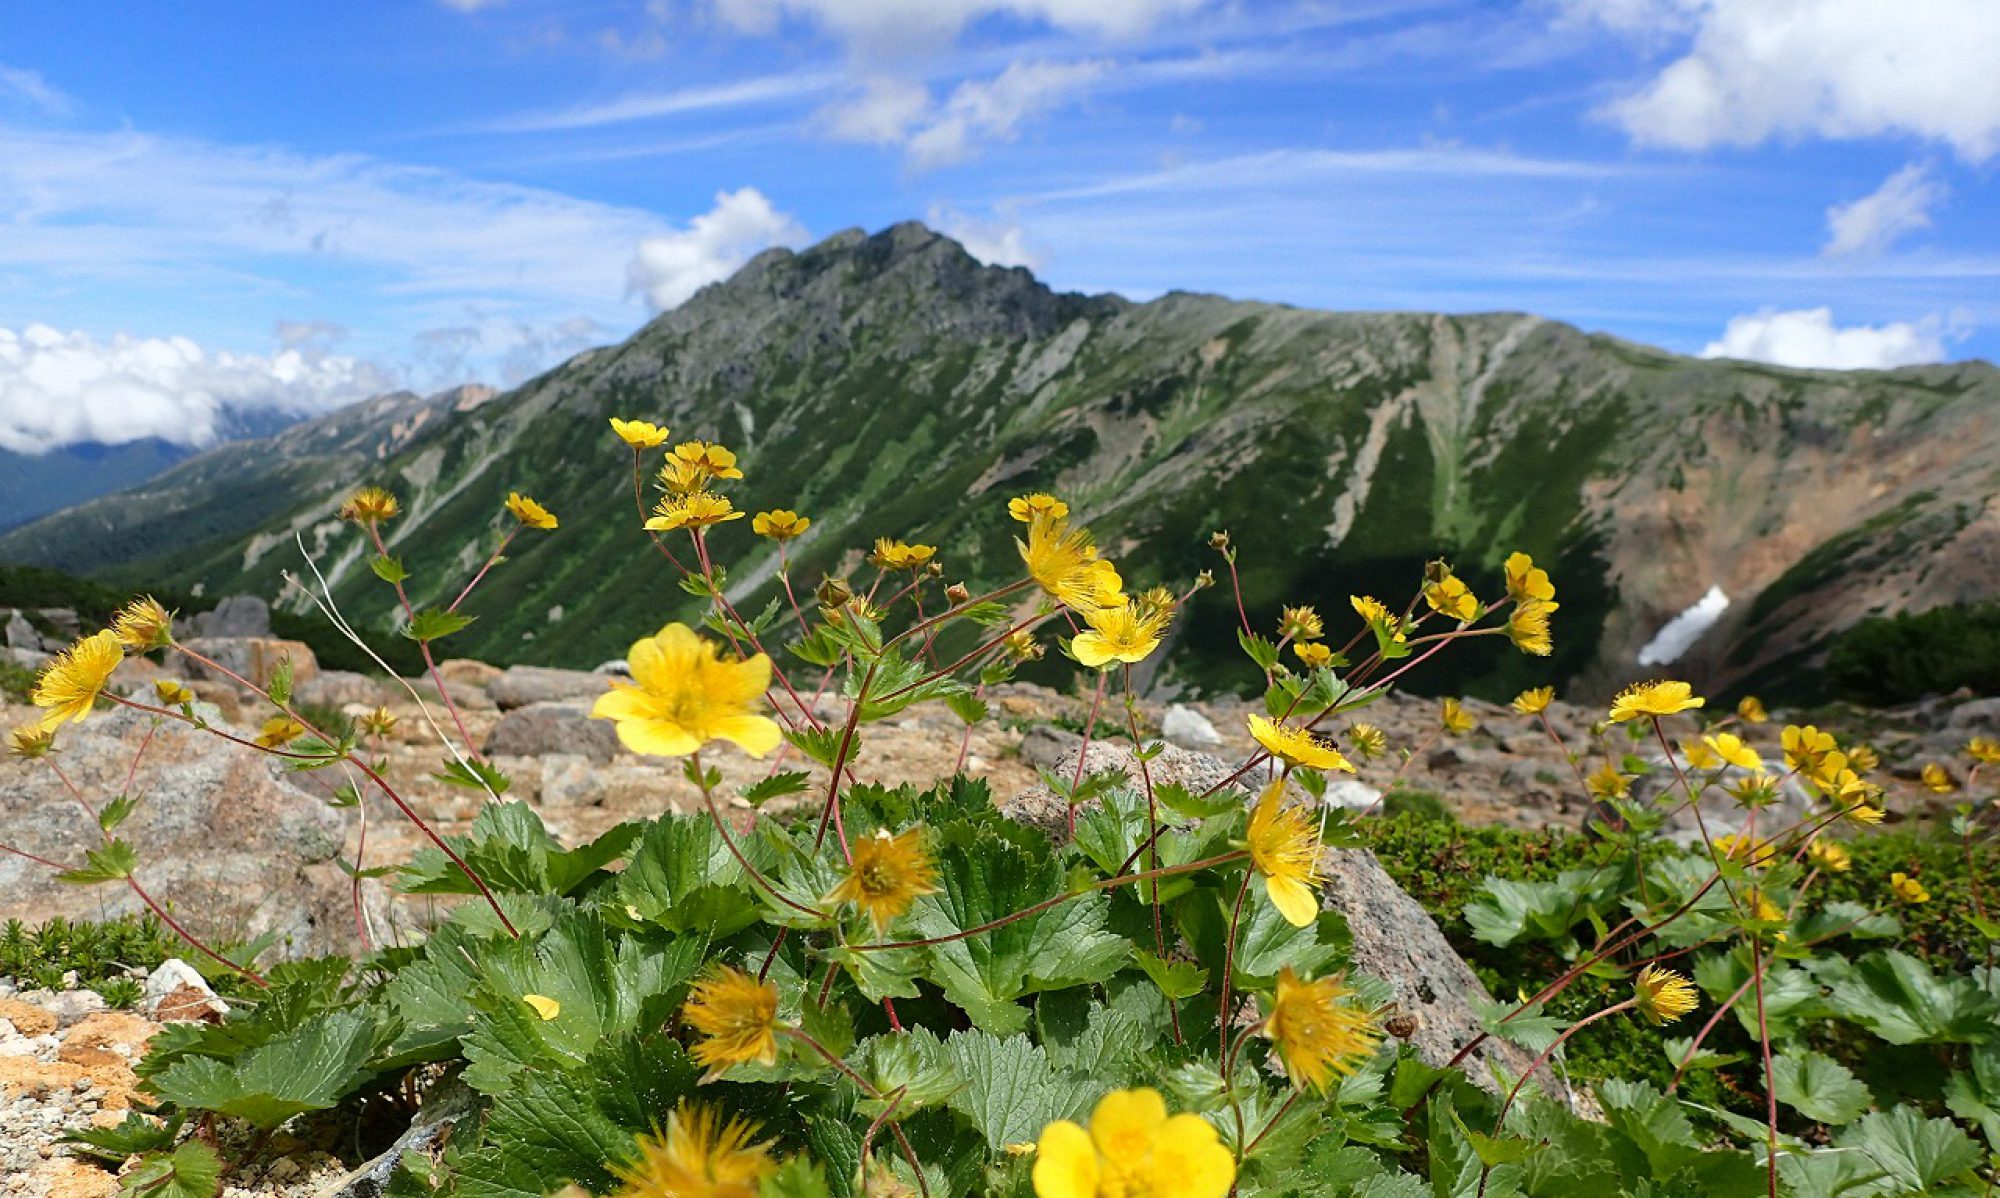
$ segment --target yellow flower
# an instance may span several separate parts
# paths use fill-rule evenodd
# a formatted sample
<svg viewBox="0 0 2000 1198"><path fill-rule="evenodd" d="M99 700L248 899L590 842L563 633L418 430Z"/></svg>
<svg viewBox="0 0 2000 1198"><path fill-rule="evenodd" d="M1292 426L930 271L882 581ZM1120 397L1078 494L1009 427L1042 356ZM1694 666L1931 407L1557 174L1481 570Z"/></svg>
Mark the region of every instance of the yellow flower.
<svg viewBox="0 0 2000 1198"><path fill-rule="evenodd" d="M1323 621L1315 609L1308 605L1283 607L1278 625L1278 635L1300 641L1312 641L1324 637Z"/></svg>
<svg viewBox="0 0 2000 1198"><path fill-rule="evenodd" d="M1738 702L1737 709L1738 716L1749 723L1761 724L1769 720L1769 714L1761 701L1756 695L1746 695Z"/></svg>
<svg viewBox="0 0 2000 1198"><path fill-rule="evenodd" d="M1729 834L1717 838L1714 843L1717 853L1724 858L1755 866L1767 865L1776 855L1776 846L1768 841L1759 842L1752 837L1735 834Z"/></svg>
<svg viewBox="0 0 2000 1198"><path fill-rule="evenodd" d="M650 531L671 531L683 528L700 528L743 518L745 513L735 510L727 497L704 491L697 491L666 498L655 507L655 515L645 521L644 528Z"/></svg>
<svg viewBox="0 0 2000 1198"><path fill-rule="evenodd" d="M1263 1026L1263 1034L1274 1042L1293 1086L1324 1093L1331 1076L1348 1076L1373 1053L1380 1037L1371 1014L1343 1002L1354 994L1337 975L1306 983L1287 965L1278 974L1274 1001Z"/></svg>
<svg viewBox="0 0 2000 1198"><path fill-rule="evenodd" d="M1662 717L1703 706L1706 700L1693 694L1688 683L1677 681L1654 681L1630 685L1616 695L1610 710L1610 717L1613 722L1626 722L1643 716Z"/></svg>
<svg viewBox="0 0 2000 1198"><path fill-rule="evenodd" d="M1948 794L1958 789L1958 785L1943 765L1939 763L1933 762L1925 765L1921 772L1921 780L1925 787L1934 793L1941 794Z"/></svg>
<svg viewBox="0 0 2000 1198"><path fill-rule="evenodd" d="M1684 739L1679 743L1688 767L1695 769L1711 769L1719 767L1722 763L1722 759L1709 745L1698 739Z"/></svg>
<svg viewBox="0 0 2000 1198"><path fill-rule="evenodd" d="M392 733L399 722L398 717L385 706L378 706L358 720L361 731L378 736L386 736Z"/></svg>
<svg viewBox="0 0 2000 1198"><path fill-rule="evenodd" d="M1314 922L1320 910L1316 892L1319 845L1313 824L1300 809L1280 806L1284 783L1282 778L1273 780L1262 793L1249 822L1246 839L1253 869L1264 878L1267 897L1286 921L1296 927L1305 927Z"/></svg>
<svg viewBox="0 0 2000 1198"><path fill-rule="evenodd" d="M1170 616L1178 609L1179 601L1172 592L1163 586L1156 585L1138 595L1134 601L1142 608L1153 613Z"/></svg>
<svg viewBox="0 0 2000 1198"><path fill-rule="evenodd" d="M1438 567L1435 577L1423 587L1423 598L1431 609L1462 624L1468 623L1477 618L1481 606L1464 582L1438 563L1433 564Z"/></svg>
<svg viewBox="0 0 2000 1198"><path fill-rule="evenodd" d="M1875 826L1881 824L1885 816L1884 810L1867 800L1860 800L1843 808L1840 816L1853 823L1863 826Z"/></svg>
<svg viewBox="0 0 2000 1198"><path fill-rule="evenodd" d="M828 894L826 902L853 903L867 913L878 935L919 896L938 892L936 869L922 842L920 830L913 828L896 835L879 828L874 836L860 839L853 847L853 859L847 876Z"/></svg>
<svg viewBox="0 0 2000 1198"><path fill-rule="evenodd" d="M1302 665L1309 669L1317 669L1326 667L1332 662L1334 654L1332 648L1324 643L1307 641L1293 643L1292 650Z"/></svg>
<svg viewBox="0 0 2000 1198"><path fill-rule="evenodd" d="M1781 745L1787 767L1792 770L1810 773L1826 755L1835 751L1835 738L1811 725L1801 726L1792 725L1785 728L1781 735Z"/></svg>
<svg viewBox="0 0 2000 1198"><path fill-rule="evenodd" d="M1008 509L1011 517L1018 522L1032 524L1038 517L1058 522L1067 518L1069 512L1067 504L1053 495L1037 492L1008 500Z"/></svg>
<svg viewBox="0 0 2000 1198"><path fill-rule="evenodd" d="M1850 852L1837 842L1821 838L1815 838L1808 847L1808 859L1817 867L1828 872L1849 872L1852 862Z"/></svg>
<svg viewBox="0 0 2000 1198"><path fill-rule="evenodd" d="M1391 623L1391 614L1383 604L1371 596L1350 596L1350 603L1357 615L1371 625Z"/></svg>
<svg viewBox="0 0 2000 1198"><path fill-rule="evenodd" d="M355 490L337 512L340 519L362 524L377 524L396 517L400 511L399 502L393 494L382 488L368 486Z"/></svg>
<svg viewBox="0 0 2000 1198"><path fill-rule="evenodd" d="M1586 784L1591 794L1600 799L1608 799L1616 797L1625 797L1629 791L1630 776L1621 773L1608 759L1602 766L1587 777Z"/></svg>
<svg viewBox="0 0 2000 1198"><path fill-rule="evenodd" d="M936 553L936 546L913 544L890 538L878 538L868 561L884 570L917 570L930 562Z"/></svg>
<svg viewBox="0 0 2000 1198"><path fill-rule="evenodd" d="M2000 764L2000 741L1985 737L1973 737L1967 742L1966 753L1975 760L1983 764Z"/></svg>
<svg viewBox="0 0 2000 1198"><path fill-rule="evenodd" d="M48 709L40 720L42 728L53 730L66 721L81 721L89 715L98 696L125 657L116 633L106 630L81 639L43 667L32 694L34 706Z"/></svg>
<svg viewBox="0 0 2000 1198"><path fill-rule="evenodd" d="M777 1061L778 997L776 985L728 965L720 965L693 986L681 1017L704 1038L690 1052L694 1060L708 1070L703 1080L712 1080L732 1066L753 1061L769 1066Z"/></svg>
<svg viewBox="0 0 2000 1198"><path fill-rule="evenodd" d="M1163 1098L1154 1089L1116 1090L1104 1096L1095 1107L1088 1130L1066 1119L1045 1126L1037 1144L1032 1177L1036 1198L1224 1198L1235 1181L1235 1159L1209 1123L1191 1112L1168 1116Z"/></svg>
<svg viewBox="0 0 2000 1198"><path fill-rule="evenodd" d="M1015 540L1028 574L1046 594L1079 612L1123 603L1123 582L1113 564L1098 557L1091 534L1084 528L1071 528L1065 519L1039 514L1029 521L1027 540Z"/></svg>
<svg viewBox="0 0 2000 1198"><path fill-rule="evenodd" d="M1538 715L1545 711L1554 698L1554 691L1552 687L1542 687L1525 690L1516 696L1511 705L1515 711L1523 715L1531 716Z"/></svg>
<svg viewBox="0 0 2000 1198"><path fill-rule="evenodd" d="M1858 773L1865 774L1877 768L1880 763L1879 756L1873 748L1864 744L1856 744L1846 750L1848 765Z"/></svg>
<svg viewBox="0 0 2000 1198"><path fill-rule="evenodd" d="M149 595L130 602L113 617L111 630L123 646L137 654L172 644L172 614Z"/></svg>
<svg viewBox="0 0 2000 1198"><path fill-rule="evenodd" d="M1365 759L1370 759L1383 755L1389 749L1386 734L1379 727L1366 723L1356 723L1348 729L1348 742L1357 753Z"/></svg>
<svg viewBox="0 0 2000 1198"><path fill-rule="evenodd" d="M540 530L552 530L558 527L558 518L544 506L532 498L510 491L504 507L525 526Z"/></svg>
<svg viewBox="0 0 2000 1198"><path fill-rule="evenodd" d="M178 707L194 701L195 697L192 691L180 682L169 679L157 679L154 684L155 695L163 706Z"/></svg>
<svg viewBox="0 0 2000 1198"><path fill-rule="evenodd" d="M609 422L615 434L636 450L656 447L664 443L669 437L669 430L644 420L628 420L612 417Z"/></svg>
<svg viewBox="0 0 2000 1198"><path fill-rule="evenodd" d="M537 1015L542 1021L552 1021L560 1015L561 1005L557 1000L538 994L529 993L522 996L523 1000Z"/></svg>
<svg viewBox="0 0 2000 1198"><path fill-rule="evenodd" d="M1890 886L1893 894L1899 901L1910 904L1920 904L1928 902L1931 896L1919 880L1905 873L1899 871L1891 873Z"/></svg>
<svg viewBox="0 0 2000 1198"><path fill-rule="evenodd" d="M1691 981L1680 973L1648 965L1642 969L1635 980L1634 995L1638 1012L1655 1026L1673 1023L1699 1006L1699 993Z"/></svg>
<svg viewBox="0 0 2000 1198"><path fill-rule="evenodd" d="M1453 697L1447 697L1442 700L1440 714L1441 723L1445 731L1451 735L1463 735L1477 728L1477 719L1464 709L1460 699Z"/></svg>
<svg viewBox="0 0 2000 1198"><path fill-rule="evenodd" d="M1739 737L1731 733L1723 732L1703 737L1703 742L1722 762L1740 769L1756 771L1763 768L1762 758Z"/></svg>
<svg viewBox="0 0 2000 1198"><path fill-rule="evenodd" d="M1503 565L1508 595L1520 603L1552 601L1556 592L1547 572L1534 566L1531 556L1517 551L1508 557Z"/></svg>
<svg viewBox="0 0 2000 1198"><path fill-rule="evenodd" d="M1037 660L1045 654L1045 647L1037 641L1032 632L1025 629L1019 629L1008 634L1002 641L1002 648L1007 655L1018 661Z"/></svg>
<svg viewBox="0 0 2000 1198"><path fill-rule="evenodd" d="M743 475L736 465L737 456L722 445L699 441L689 441L676 446L669 455L660 473L660 481L668 490L683 493L707 489L709 481L741 479Z"/></svg>
<svg viewBox="0 0 2000 1198"><path fill-rule="evenodd" d="M788 541L801 535L811 525L811 520L793 511L785 509L774 509L756 515L753 519L752 529L755 534L776 541Z"/></svg>
<svg viewBox="0 0 2000 1198"><path fill-rule="evenodd" d="M757 1198L762 1180L777 1167L767 1142L751 1143L758 1125L733 1116L724 1121L711 1110L684 1100L670 1116L666 1130L638 1139L639 1159L611 1167L623 1185L614 1198Z"/></svg>
<svg viewBox="0 0 2000 1198"><path fill-rule="evenodd" d="M680 623L670 623L654 636L634 643L627 659L635 685L613 680L610 691L596 700L591 716L615 720L620 741L637 754L684 757L713 740L728 740L755 757L762 757L781 743L779 725L754 710L763 699L771 677L771 663L762 653L742 661L720 660L717 647Z"/></svg>
<svg viewBox="0 0 2000 1198"><path fill-rule="evenodd" d="M1113 661L1134 664L1141 662L1157 648L1168 621L1168 613L1148 610L1137 602L1128 602L1119 606L1090 609L1084 613L1089 629L1075 636L1070 647L1079 662L1088 668L1100 668Z"/></svg>
<svg viewBox="0 0 2000 1198"><path fill-rule="evenodd" d="M37 724L31 724L16 728L9 735L9 755L25 760L32 760L46 755L53 749L54 731Z"/></svg>
<svg viewBox="0 0 2000 1198"><path fill-rule="evenodd" d="M1549 616L1561 606L1553 602L1523 601L1510 613L1507 625L1507 635L1516 648L1525 653L1537 656L1549 656L1552 652L1553 644L1549 621Z"/></svg>
<svg viewBox="0 0 2000 1198"><path fill-rule="evenodd" d="M280 715L266 720L255 739L257 745L268 748L280 748L305 734L307 729L301 722L288 716Z"/></svg>
<svg viewBox="0 0 2000 1198"><path fill-rule="evenodd" d="M1248 727L1253 737L1264 749L1291 766L1323 770L1333 769L1352 773L1357 771L1332 741L1303 728L1293 728L1253 712L1248 717Z"/></svg>
<svg viewBox="0 0 2000 1198"><path fill-rule="evenodd" d="M1724 789L1745 807L1759 807L1769 805L1777 800L1777 782L1768 774L1760 771L1746 775Z"/></svg>

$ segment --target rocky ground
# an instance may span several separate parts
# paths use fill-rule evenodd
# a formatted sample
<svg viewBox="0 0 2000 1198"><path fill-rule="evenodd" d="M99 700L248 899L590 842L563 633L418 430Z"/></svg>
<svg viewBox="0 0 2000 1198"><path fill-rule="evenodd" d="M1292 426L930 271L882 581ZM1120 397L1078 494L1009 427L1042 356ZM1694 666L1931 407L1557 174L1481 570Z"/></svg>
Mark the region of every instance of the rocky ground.
<svg viewBox="0 0 2000 1198"><path fill-rule="evenodd" d="M337 862L360 856L366 815L366 866L401 861L425 842L413 825L373 789L361 811L326 802L343 774L283 772L268 758L204 732L113 709L62 731L55 763L0 760L0 842L58 863L77 863L100 836L88 813L124 793L140 801L119 834L140 848L139 880L201 932L237 942L271 931L291 954L347 950L412 937L436 914L429 898L396 898L385 880L355 885ZM409 805L444 835L464 831L487 798L434 777L445 761L434 725L475 744L558 836L574 844L626 819L697 807L699 796L675 763L626 754L607 723L588 719L589 703L609 685L605 674L451 661L441 667L452 709L429 687L318 669L305 646L221 627L192 644L261 684L289 658L299 704L315 719L388 707L399 723L381 747L386 776ZM133 1097L132 1063L161 1019L206 1014L200 1004L159 1005L188 974L151 980L144 1010L111 1012L88 990L19 993L0 980L0 1196L80 1198L113 1192L111 1176L56 1146L63 1129L118 1122ZM1459 736L1442 732L1437 700L1387 697L1360 715L1383 730L1393 748L1329 791L1329 801L1370 809L1385 791L1427 791L1464 823L1576 827L1590 808L1574 767L1540 722L1497 705L1467 701L1478 726ZM1030 821L1046 795L1040 772L1072 770L1089 710L1088 698L1008 684L988 695L994 716L971 732L937 703L866 728L856 773L862 781L930 783L959 768L988 782L997 800ZM2000 700L1942 700L1902 711L1821 713L1819 718L1880 752L1892 810L1907 819L1945 803L1915 781L1926 761L1955 761L1969 736L1996 734ZM1183 770L1196 787L1227 773L1252 753L1245 701L1138 705L1140 733L1173 746L1158 768ZM0 856L0 919L92 918L140 908L140 898L123 886L66 886L33 860ZM258 1176L230 1179L245 1192L307 1194L339 1172L335 1159L301 1145ZM268 714L231 682L176 674L207 705L216 729L252 737ZM1601 740L1600 710L1555 703L1547 713L1557 738L1596 761L1605 745L1644 755L1648 746ZM1328 898L1378 911L1400 894L1370 859L1344 867ZM778 769L808 769L795 752L761 764L731 750L711 755L729 793ZM1395 969L1427 926L1439 952L1463 970L1427 917L1410 919L1411 929L1383 946L1381 970ZM148 699L162 668L140 659L122 667L116 686ZM1779 758L1783 713L1741 730L1769 761ZM1109 733L1123 707L1110 703L1090 765L1129 760ZM32 709L0 704L0 729L28 723ZM827 721L844 716L844 703L823 697L813 707ZM1452 1012L1426 1012L1426 1027L1448 1027ZM823 791L825 771L814 766L809 797ZM31 666L38 654L17 646L8 653Z"/></svg>

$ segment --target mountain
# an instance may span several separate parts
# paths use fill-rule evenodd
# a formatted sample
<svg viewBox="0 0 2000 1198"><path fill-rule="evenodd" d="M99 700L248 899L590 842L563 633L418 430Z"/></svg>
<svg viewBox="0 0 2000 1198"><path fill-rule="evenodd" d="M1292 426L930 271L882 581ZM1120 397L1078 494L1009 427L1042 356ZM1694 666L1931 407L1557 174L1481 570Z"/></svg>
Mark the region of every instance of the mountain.
<svg viewBox="0 0 2000 1198"><path fill-rule="evenodd" d="M797 549L796 579L854 571L873 536L894 534L943 545L947 575L990 582L1016 566L1004 498L1034 488L1062 493L1136 585L1185 580L1219 561L1204 545L1212 528L1233 531L1252 609L1274 619L1278 602L1314 602L1342 627L1348 593L1408 596L1427 558L1445 556L1489 595L1506 553L1521 548L1550 566L1560 590L1556 657L1530 661L1495 643L1469 647L1429 681L1496 694L1552 680L1595 694L1640 671L1635 658L1663 626L1717 588L1728 602L1672 669L1707 686L1806 684L1829 638L1867 614L1981 599L2000 590L2000 372L1982 362L1848 374L1691 359L1521 314L1330 313L1177 292L1147 303L1053 292L1023 270L982 267L949 238L908 223L871 236L849 230L803 252L771 250L616 346L590 351L490 402L384 400L190 460L150 483L0 535L0 556L130 581L276 592L281 571L300 569L295 533L320 557L351 619L388 628L395 614L356 537L332 515L345 491L364 480L393 487L407 507L391 538L430 596L448 599L493 543L508 489L530 491L562 516L558 532L525 535L472 604L482 618L452 641L453 652L503 660L597 662L691 605L637 531L627 453L605 428L608 415L643 416L738 449L747 478L733 490L739 508L796 507L816 521ZM1176 626L1178 680L1203 687L1242 681L1226 587L1200 595ZM736 593L758 603L773 593L774 558L742 521L715 533Z"/></svg>

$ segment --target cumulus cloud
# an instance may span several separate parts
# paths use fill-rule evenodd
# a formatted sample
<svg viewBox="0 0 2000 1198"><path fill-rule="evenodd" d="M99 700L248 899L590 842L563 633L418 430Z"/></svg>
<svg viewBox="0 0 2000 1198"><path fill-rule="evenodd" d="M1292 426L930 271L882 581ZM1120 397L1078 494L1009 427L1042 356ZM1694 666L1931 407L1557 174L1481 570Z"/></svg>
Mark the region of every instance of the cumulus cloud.
<svg viewBox="0 0 2000 1198"><path fill-rule="evenodd" d="M297 416L319 413L394 386L393 375L370 362L292 347L267 357L208 350L184 337L146 338L118 335L106 339L32 323L19 331L0 327L0 449L31 454L82 442L117 444L152 438L198 449L224 435L230 414L275 413Z"/></svg>
<svg viewBox="0 0 2000 1198"><path fill-rule="evenodd" d="M1046 266L1046 253L1038 246L1031 243L1013 210L1002 209L994 220L978 219L944 205L932 205L927 215L930 224L962 244L972 256L989 265L998 266L1022 266L1039 273Z"/></svg>
<svg viewBox="0 0 2000 1198"><path fill-rule="evenodd" d="M1210 0L714 0L714 8L724 21L747 33L770 34L787 15L817 24L864 56L879 56L938 49L949 44L974 23L994 16L1038 23L1060 32L1116 37L1136 36L1171 18L1186 15L1206 6Z"/></svg>
<svg viewBox="0 0 2000 1198"><path fill-rule="evenodd" d="M1914 163L1892 174L1874 193L1849 203L1832 206L1827 212L1829 239L1823 252L1831 256L1878 253L1890 247L1900 236L1931 225L1930 211L1948 195L1948 188L1935 178L1927 165Z"/></svg>
<svg viewBox="0 0 2000 1198"><path fill-rule="evenodd" d="M1758 144L1773 138L1854 138L1898 134L1943 142L1968 161L1983 161L2000 149L2000 72L1993 69L1994 47L2000 46L2000 4L1980 0L1571 0L1571 10L1597 11L1600 19L1625 31L1656 35L1683 26L1693 29L1692 46L1634 94L1612 104L1607 113L1641 142L1687 149Z"/></svg>
<svg viewBox="0 0 2000 1198"><path fill-rule="evenodd" d="M1835 326L1829 307L1788 311L1767 310L1730 319L1721 338L1703 348L1701 357L1743 359L1796 368L1852 369L1882 369L1941 361L1946 357L1944 322L1933 316L1914 322L1894 322L1878 326Z"/></svg>
<svg viewBox="0 0 2000 1198"><path fill-rule="evenodd" d="M981 143L1014 140L1024 122L1078 99L1111 68L1105 61L1047 62L1016 62L992 79L963 81L940 103L921 82L881 77L869 80L857 94L827 107L819 116L820 128L836 139L901 146L911 167L920 171L954 164L972 157Z"/></svg>
<svg viewBox="0 0 2000 1198"><path fill-rule="evenodd" d="M642 295L656 311L678 306L702 287L728 277L756 253L768 247L801 241L807 232L792 216L779 212L756 188L746 187L733 192L718 192L713 209L692 219L685 229L642 239L628 268L629 290Z"/></svg>

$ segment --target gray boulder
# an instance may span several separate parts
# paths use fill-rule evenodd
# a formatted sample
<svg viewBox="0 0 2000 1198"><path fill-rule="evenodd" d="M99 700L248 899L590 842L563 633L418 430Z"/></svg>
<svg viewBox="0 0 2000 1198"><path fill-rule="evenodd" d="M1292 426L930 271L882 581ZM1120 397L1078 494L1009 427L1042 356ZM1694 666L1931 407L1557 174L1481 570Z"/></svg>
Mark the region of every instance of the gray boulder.
<svg viewBox="0 0 2000 1198"><path fill-rule="evenodd" d="M1223 744L1223 738L1210 720L1199 711L1185 704L1175 704L1168 707L1162 720L1161 735L1169 742L1189 749L1213 749Z"/></svg>
<svg viewBox="0 0 2000 1198"><path fill-rule="evenodd" d="M486 683L486 693L502 711L542 703L594 698L609 689L606 676L592 672L530 666L515 666L506 669Z"/></svg>
<svg viewBox="0 0 2000 1198"><path fill-rule="evenodd" d="M216 638L198 637L184 641L185 647L261 687L268 686L281 662L290 660L295 684L307 682L318 673L317 661L311 649L305 643L266 637ZM182 657L177 658L191 679L199 681L229 681L224 673Z"/></svg>
<svg viewBox="0 0 2000 1198"><path fill-rule="evenodd" d="M590 704L580 701L534 703L509 710L502 715L482 748L488 756L542 757L559 754L576 755L598 763L608 763L616 757L621 748L612 721L589 719Z"/></svg>
<svg viewBox="0 0 2000 1198"><path fill-rule="evenodd" d="M344 707L351 705L375 706L384 702L387 693L382 683L367 675L351 671L329 670L320 672L296 686L295 697L300 702L319 706Z"/></svg>
<svg viewBox="0 0 2000 1198"><path fill-rule="evenodd" d="M46 648L43 639L21 611L9 609L4 628L5 644L7 648L39 652Z"/></svg>
<svg viewBox="0 0 2000 1198"><path fill-rule="evenodd" d="M195 636L224 638L247 637L269 637L272 633L269 606L263 599L248 595L233 595L222 598L212 610L195 614L189 621Z"/></svg>

